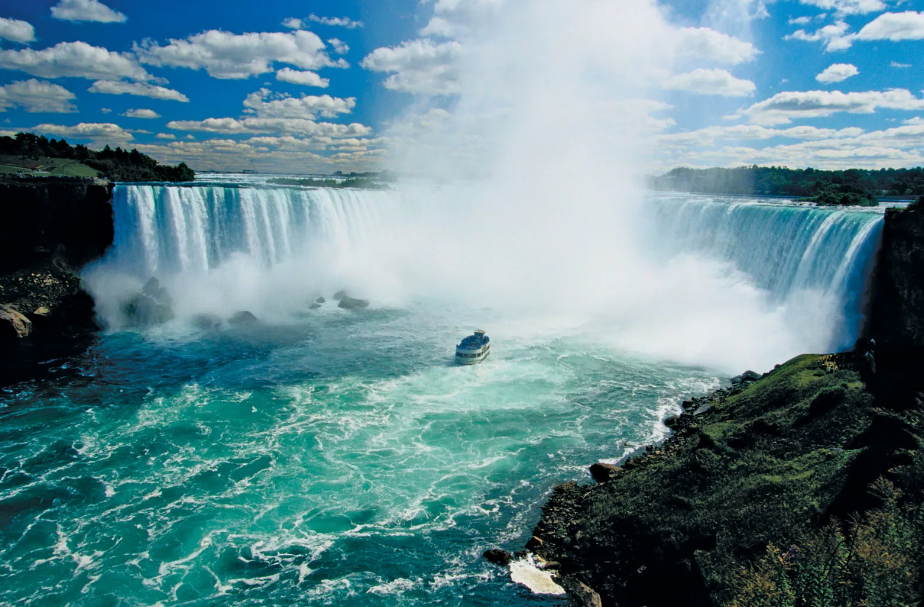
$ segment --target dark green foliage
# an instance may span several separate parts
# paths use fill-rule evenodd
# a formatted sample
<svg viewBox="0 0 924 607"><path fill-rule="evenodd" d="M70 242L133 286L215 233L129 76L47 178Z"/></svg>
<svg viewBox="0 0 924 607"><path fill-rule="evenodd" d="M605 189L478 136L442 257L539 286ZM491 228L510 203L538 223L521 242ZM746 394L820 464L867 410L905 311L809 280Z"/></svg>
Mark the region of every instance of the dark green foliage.
<svg viewBox="0 0 924 607"><path fill-rule="evenodd" d="M743 568L761 561L769 544L780 546L796 545L829 523L833 515L845 517L870 503L867 486L882 474L907 475L907 481L898 482L907 493L921 475L908 470L910 442L897 442L892 435L872 431L878 418L896 418L906 428L924 428L916 411L884 413L861 379L850 354L824 356L808 355L793 359L758 381L722 392L692 407L707 410L699 415L685 415L672 424L673 434L667 442L624 463L619 477L611 482L559 491L553 495L534 534L545 542L538 551L543 558L561 563L563 573L577 577L602 594L605 604L661 606L730 604L735 598L733 582ZM761 583L774 589L763 605L838 605L819 598L815 603L790 603L799 591L793 579L768 569ZM832 539L826 535L817 541L820 545Z"/></svg>
<svg viewBox="0 0 924 607"><path fill-rule="evenodd" d="M811 169L790 169L783 167L760 167L754 166L731 169L716 168L706 169L676 168L664 175L648 178L649 187L658 190L670 190L709 194L746 195L770 195L789 196L809 199L819 204L834 205L875 205L879 196L924 196L924 168L871 170L855 169L831 171Z"/></svg>
<svg viewBox="0 0 924 607"><path fill-rule="evenodd" d="M784 551L770 543L765 554L755 565L742 569L733 583L733 598L726 604L731 607L911 607L921 598L916 587L918 575L924 556L924 508L899 506L901 494L886 480L880 479L873 489L884 505L854 519L844 530L834 520L820 530L807 533Z"/></svg>
<svg viewBox="0 0 924 607"><path fill-rule="evenodd" d="M24 159L41 157L74 159L98 171L103 176L113 181L125 182L140 181L165 181L169 182L192 181L196 174L184 162L175 167L160 165L156 160L135 150L128 151L118 147L114 151L107 145L102 151L93 151L82 145L71 146L64 140L49 139L30 133L19 132L15 137L0 137L0 154L23 157Z"/></svg>

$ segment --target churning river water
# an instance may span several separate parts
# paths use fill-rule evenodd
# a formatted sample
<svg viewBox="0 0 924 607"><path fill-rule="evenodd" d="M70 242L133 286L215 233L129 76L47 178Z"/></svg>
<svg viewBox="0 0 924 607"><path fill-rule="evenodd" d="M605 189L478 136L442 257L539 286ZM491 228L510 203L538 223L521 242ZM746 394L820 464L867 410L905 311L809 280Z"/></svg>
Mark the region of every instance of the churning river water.
<svg viewBox="0 0 924 607"><path fill-rule="evenodd" d="M633 354L613 345L591 327L496 310L485 297L484 305L420 302L349 311L327 302L320 309L285 315L274 312L272 322L215 331L198 331L182 318L144 331L108 330L79 359L48 361L52 379L15 385L0 391L0 605L166 606L171 605L559 605L560 598L536 596L480 557L487 547L518 549L525 545L551 487L568 480L590 482L587 466L597 460L614 460L664 435L663 417L679 408L680 399L718 387L728 375L723 371ZM848 213L832 220L828 211L768 209L764 219L802 223L790 249L782 250L779 237L765 243L783 269L763 277L750 256L737 262L767 292L787 289L778 273L790 272L787 284L817 280L842 290L872 251L880 216ZM136 226L150 200L191 205L164 186L121 186L117 193L117 247L129 252L140 282L174 256L167 245L177 218L153 218L149 226ZM231 253L266 244L257 231L235 240L219 217L247 232L246 217L233 215L241 196L221 211L203 206L206 225L197 224L206 266L219 264L223 246ZM453 361L453 346L479 326L489 331L495 352L480 366L458 368ZM736 221L726 203L663 200L683 213L716 214L708 223ZM837 246L830 269L800 268L799 261ZM735 261L735 244L727 233L701 246ZM310 193L298 199L274 196L254 204L310 204ZM342 215L347 204L330 192L322 203ZM742 209L743 223L727 229L753 229L754 210ZM666 217L659 220L677 241L679 226ZM222 193L201 192L208 205L220 204ZM297 221L318 220L317 208Z"/></svg>

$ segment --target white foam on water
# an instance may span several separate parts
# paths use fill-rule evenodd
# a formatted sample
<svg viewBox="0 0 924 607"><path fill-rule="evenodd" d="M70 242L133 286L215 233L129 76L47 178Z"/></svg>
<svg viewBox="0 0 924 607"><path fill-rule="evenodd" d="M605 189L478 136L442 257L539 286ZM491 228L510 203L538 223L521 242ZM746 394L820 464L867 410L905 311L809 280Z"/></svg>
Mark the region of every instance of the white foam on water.
<svg viewBox="0 0 924 607"><path fill-rule="evenodd" d="M524 559L519 559L512 562L509 566L511 581L528 587L534 594L555 595L563 595L567 592L556 582L550 571L541 569L533 555L529 555Z"/></svg>

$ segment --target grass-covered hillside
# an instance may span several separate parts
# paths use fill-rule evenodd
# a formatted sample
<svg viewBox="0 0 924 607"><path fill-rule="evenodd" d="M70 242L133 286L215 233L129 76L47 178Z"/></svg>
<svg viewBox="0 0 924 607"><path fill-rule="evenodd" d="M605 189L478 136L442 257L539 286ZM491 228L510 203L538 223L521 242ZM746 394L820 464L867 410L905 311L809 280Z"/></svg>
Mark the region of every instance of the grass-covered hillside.
<svg viewBox="0 0 924 607"><path fill-rule="evenodd" d="M564 485L556 489L536 529L532 547L542 558L560 563L561 574L582 581L601 595L604 605L782 607L811 606L916 606L924 581L921 502L924 489L924 457L921 450L924 410L920 403L885 403L868 389L865 358L843 355L806 355L791 360L759 380L685 403L686 414L670 422L674 432L665 443L627 461L608 481L589 486Z"/></svg>
<svg viewBox="0 0 924 607"><path fill-rule="evenodd" d="M154 159L141 153L134 149L130 151L117 147L113 150L107 145L102 150L94 151L82 145L71 146L64 140L49 139L30 133L19 133L14 137L0 137L0 177L31 176L100 177L119 182L145 181L164 181L177 182L194 180L195 174L184 162L175 167L161 165Z"/></svg>

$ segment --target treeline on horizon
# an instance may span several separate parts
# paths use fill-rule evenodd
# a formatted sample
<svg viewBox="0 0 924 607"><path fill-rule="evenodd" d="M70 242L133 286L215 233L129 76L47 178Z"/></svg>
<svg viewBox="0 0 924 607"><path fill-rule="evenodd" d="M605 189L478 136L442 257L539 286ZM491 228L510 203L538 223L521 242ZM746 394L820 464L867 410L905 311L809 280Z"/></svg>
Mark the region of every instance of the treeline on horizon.
<svg viewBox="0 0 924 607"><path fill-rule="evenodd" d="M0 154L21 157L25 159L55 158L76 160L99 172L112 181L126 182L141 181L160 181L177 182L192 181L196 173L183 162L174 167L160 164L154 159L133 149L129 151L117 146L113 151L108 144L98 152L79 144L72 146L65 140L50 139L30 133L21 132L12 137L6 136L0 137Z"/></svg>
<svg viewBox="0 0 924 607"><path fill-rule="evenodd" d="M882 196L916 197L924 195L924 172L923 168L870 170L864 169L830 170L806 169L791 169L783 167L753 167L696 169L680 167L674 169L663 175L648 178L648 187L657 190L668 190L707 194L748 195L769 195L788 196L805 199L821 204L875 205Z"/></svg>

